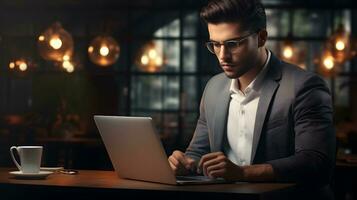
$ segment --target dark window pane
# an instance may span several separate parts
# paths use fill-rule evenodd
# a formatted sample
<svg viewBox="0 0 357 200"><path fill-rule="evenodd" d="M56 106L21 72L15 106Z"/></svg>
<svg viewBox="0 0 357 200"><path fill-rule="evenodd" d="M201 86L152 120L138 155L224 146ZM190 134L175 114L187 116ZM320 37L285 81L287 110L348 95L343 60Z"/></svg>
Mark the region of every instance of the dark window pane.
<svg viewBox="0 0 357 200"><path fill-rule="evenodd" d="M183 37L193 37L197 36L197 29L198 25L199 17L198 13L195 10L194 12L190 12L186 13L185 14L183 18Z"/></svg>
<svg viewBox="0 0 357 200"><path fill-rule="evenodd" d="M287 11L275 9L266 9L267 21L267 28L268 36L274 36L272 37L279 36L285 36L288 34L289 30L289 20L289 12Z"/></svg>
<svg viewBox="0 0 357 200"><path fill-rule="evenodd" d="M350 78L348 77L339 77L335 78L335 88L334 86L335 93L334 95L335 99L334 104L337 106L348 107L349 105L349 97L350 89L349 91Z"/></svg>
<svg viewBox="0 0 357 200"><path fill-rule="evenodd" d="M133 26L131 31L134 37L140 37L146 36L165 37L179 37L180 29L179 13L175 11L169 11L171 12L165 11L166 12L159 11L161 12L149 10L141 10L132 12L130 16L131 22Z"/></svg>
<svg viewBox="0 0 357 200"><path fill-rule="evenodd" d="M294 16L293 33L295 36L304 37L323 37L327 36L329 27L330 25L330 13L327 11L321 11L301 10L298 10L294 11Z"/></svg>
<svg viewBox="0 0 357 200"><path fill-rule="evenodd" d="M131 91L132 107L134 109L151 109L155 110L164 109L179 109L179 81L178 76L133 76L132 79L132 93Z"/></svg>
<svg viewBox="0 0 357 200"><path fill-rule="evenodd" d="M183 43L183 51L182 49L183 57L183 68L185 72L196 72L197 68L197 42L193 40L184 40Z"/></svg>
<svg viewBox="0 0 357 200"><path fill-rule="evenodd" d="M185 76L183 79L183 92L181 100L182 100L182 110L197 110L199 101L198 103L197 84L198 78L195 76Z"/></svg>

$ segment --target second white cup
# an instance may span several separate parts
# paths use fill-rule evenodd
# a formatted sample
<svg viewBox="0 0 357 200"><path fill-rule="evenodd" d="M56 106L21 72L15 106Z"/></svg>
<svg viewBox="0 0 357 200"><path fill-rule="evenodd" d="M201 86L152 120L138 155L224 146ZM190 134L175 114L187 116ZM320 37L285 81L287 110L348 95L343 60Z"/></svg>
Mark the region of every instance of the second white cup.
<svg viewBox="0 0 357 200"><path fill-rule="evenodd" d="M10 153L13 160L18 169L23 173L39 173L40 171L43 147L41 146L12 146L10 149ZM18 153L20 160L20 165L15 158L13 151L16 150Z"/></svg>

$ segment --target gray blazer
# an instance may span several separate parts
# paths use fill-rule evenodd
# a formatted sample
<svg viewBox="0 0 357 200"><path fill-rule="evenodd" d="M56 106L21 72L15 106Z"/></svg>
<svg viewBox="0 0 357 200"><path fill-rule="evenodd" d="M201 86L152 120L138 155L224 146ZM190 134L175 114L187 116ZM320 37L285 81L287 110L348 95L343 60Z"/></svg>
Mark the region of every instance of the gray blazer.
<svg viewBox="0 0 357 200"><path fill-rule="evenodd" d="M334 167L335 159L335 133L333 123L333 113L330 92L323 79L311 72L305 71L296 66L283 62L272 54L262 88L255 121L252 150L252 164L267 163L271 164L279 182L293 182L323 185L328 184ZM191 157L197 161L204 155L211 152L223 151L224 136L226 136L227 116L230 98L229 87L232 80L222 73L212 77L207 84L202 97L200 107L200 114L192 140L186 151L186 155Z"/></svg>

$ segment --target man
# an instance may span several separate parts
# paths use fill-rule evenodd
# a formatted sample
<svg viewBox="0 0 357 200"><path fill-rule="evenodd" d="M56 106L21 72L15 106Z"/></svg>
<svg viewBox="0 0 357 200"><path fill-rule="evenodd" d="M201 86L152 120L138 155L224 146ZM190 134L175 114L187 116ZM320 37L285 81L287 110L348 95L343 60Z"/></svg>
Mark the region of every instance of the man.
<svg viewBox="0 0 357 200"><path fill-rule="evenodd" d="M323 188L329 184L335 160L335 136L332 117L332 109L330 93L324 81L318 76L313 73L305 71L294 65L281 61L265 48L267 38L265 10L258 0L214 0L209 2L207 6L203 8L200 15L207 24L210 38L207 47L217 58L224 72L213 77L207 84L201 100L200 113L195 132L191 142L185 153L176 150L168 159L172 169L178 175L183 175L195 172L214 178L220 177L233 181L266 181L293 182L319 188Z"/></svg>

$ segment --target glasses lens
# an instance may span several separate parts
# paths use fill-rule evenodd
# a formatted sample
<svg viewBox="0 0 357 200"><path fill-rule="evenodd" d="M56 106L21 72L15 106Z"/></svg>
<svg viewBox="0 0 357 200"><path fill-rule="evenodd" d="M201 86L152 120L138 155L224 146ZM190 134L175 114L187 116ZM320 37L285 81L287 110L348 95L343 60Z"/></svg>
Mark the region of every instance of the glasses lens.
<svg viewBox="0 0 357 200"><path fill-rule="evenodd" d="M233 52L237 50L239 46L239 42L237 41L226 41L225 44L226 48L230 50L229 51Z"/></svg>
<svg viewBox="0 0 357 200"><path fill-rule="evenodd" d="M207 42L206 45L207 49L212 53L214 54L215 53L214 49L214 45L213 42Z"/></svg>

